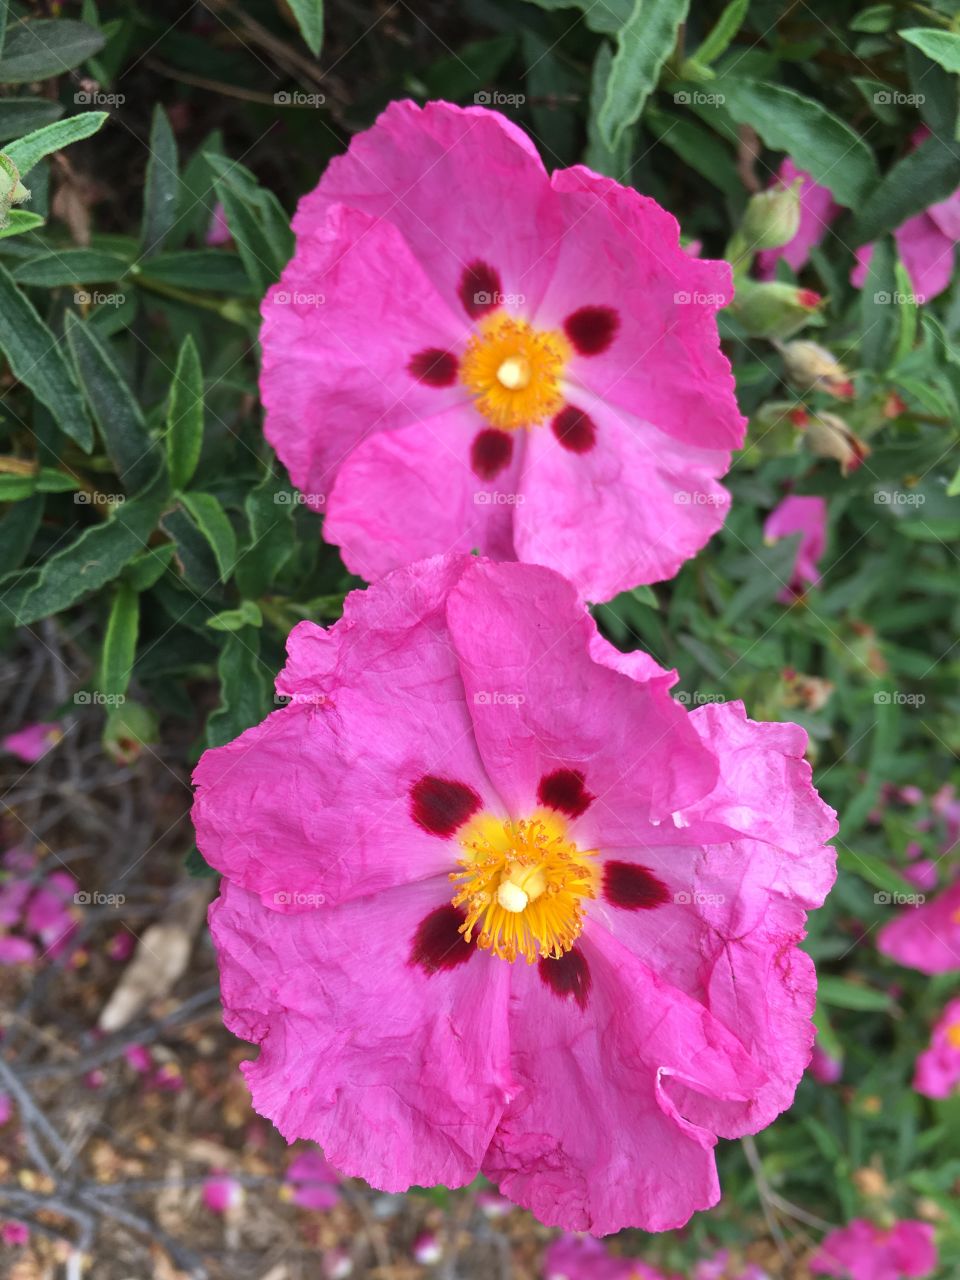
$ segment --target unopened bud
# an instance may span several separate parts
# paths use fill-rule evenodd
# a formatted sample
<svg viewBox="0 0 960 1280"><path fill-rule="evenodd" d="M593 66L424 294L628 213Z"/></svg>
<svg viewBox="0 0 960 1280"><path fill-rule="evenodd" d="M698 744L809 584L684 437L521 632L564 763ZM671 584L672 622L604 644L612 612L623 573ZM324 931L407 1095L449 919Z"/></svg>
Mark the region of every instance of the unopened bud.
<svg viewBox="0 0 960 1280"><path fill-rule="evenodd" d="M730 309L749 336L776 340L790 337L810 321L822 306L823 298L814 291L779 282L741 281Z"/></svg>
<svg viewBox="0 0 960 1280"><path fill-rule="evenodd" d="M803 180L798 179L788 186L776 185L752 196L747 205L741 228L742 235L750 251L779 248L793 240L799 230L800 216L800 203L799 192Z"/></svg>
<svg viewBox="0 0 960 1280"><path fill-rule="evenodd" d="M147 706L128 700L111 710L103 731L102 742L106 754L118 764L131 764L137 760L145 747L157 740L157 719Z"/></svg>
<svg viewBox="0 0 960 1280"><path fill-rule="evenodd" d="M22 204L30 198L30 191L21 183L18 169L11 159L5 153L0 153L0 228L6 225L11 206Z"/></svg>
<svg viewBox="0 0 960 1280"><path fill-rule="evenodd" d="M834 458L839 462L842 474L846 476L859 467L870 454L870 449L847 425L838 415L824 412L818 414L810 413L804 431L805 444L815 455Z"/></svg>
<svg viewBox="0 0 960 1280"><path fill-rule="evenodd" d="M781 348L787 379L802 391L823 390L839 398L850 399L855 394L853 384L846 369L833 355L830 351L814 341L798 339L790 342Z"/></svg>

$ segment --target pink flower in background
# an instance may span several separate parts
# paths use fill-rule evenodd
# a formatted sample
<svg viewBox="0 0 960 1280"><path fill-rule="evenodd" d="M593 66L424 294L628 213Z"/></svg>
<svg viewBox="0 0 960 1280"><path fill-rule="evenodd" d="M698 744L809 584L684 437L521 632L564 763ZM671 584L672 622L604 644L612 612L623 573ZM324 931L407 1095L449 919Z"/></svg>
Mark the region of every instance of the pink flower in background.
<svg viewBox="0 0 960 1280"><path fill-rule="evenodd" d="M151 1052L145 1045L137 1043L129 1045L124 1049L123 1056L128 1065L139 1074L146 1074L153 1070L154 1062Z"/></svg>
<svg viewBox="0 0 960 1280"><path fill-rule="evenodd" d="M428 555L456 550L551 565L573 581L584 598L604 601L625 588L672 577L722 524L730 498L718 482L745 432L727 362L719 347L715 314L733 295L728 264L694 259L680 247L677 222L652 200L579 166L548 175L528 136L501 115L478 107L393 102L371 129L355 137L346 155L333 160L316 190L302 200L294 221L297 252L263 303L261 388L267 436L351 569L369 580Z"/></svg>
<svg viewBox="0 0 960 1280"><path fill-rule="evenodd" d="M13 1220L9 1220L0 1224L0 1241L12 1247L26 1245L29 1241L29 1229L25 1223Z"/></svg>
<svg viewBox="0 0 960 1280"><path fill-rule="evenodd" d="M810 253L823 239L830 225L841 211L828 189L816 183L806 171L798 169L791 157L785 155L773 186L790 187L795 181L800 180L800 225L794 238L782 247L760 251L757 258L759 278L766 280L774 279L777 261L782 257L794 272L799 272L809 259Z"/></svg>
<svg viewBox="0 0 960 1280"><path fill-rule="evenodd" d="M63 731L59 722L45 722L28 725L0 740L0 749L15 756L24 763L35 763L63 738Z"/></svg>
<svg viewBox="0 0 960 1280"><path fill-rule="evenodd" d="M79 884L70 873L58 870L42 876L38 874L39 862L35 854L18 847L7 851L2 858L2 874L6 877L0 885L0 964L12 965L32 962L42 952L45 957L55 958L69 949L78 926L72 910Z"/></svg>
<svg viewBox="0 0 960 1280"><path fill-rule="evenodd" d="M672 1280L666 1274L637 1258L612 1256L604 1244L595 1239L563 1234L547 1250L544 1262L543 1280Z"/></svg>
<svg viewBox="0 0 960 1280"><path fill-rule="evenodd" d="M717 1138L757 1132L789 1104L810 1056L815 982L812 961L794 945L804 936L805 908L819 905L833 881L834 816L811 787L803 730L792 724L753 724L737 702L685 711L667 692L673 678L644 654L622 654L602 639L570 584L550 570L454 555L412 566L347 599L343 619L328 631L306 622L293 629L277 689L293 700L233 743L205 753L196 770L195 823L201 852L226 878L211 915L229 1027L260 1046L259 1060L243 1066L257 1108L288 1137L317 1140L338 1168L391 1192L416 1184L464 1185L481 1169L503 1194L549 1223L602 1235L631 1224L655 1231L677 1226L720 1197L712 1148Z"/></svg>
<svg viewBox="0 0 960 1280"><path fill-rule="evenodd" d="M241 1183L220 1169L204 1180L202 1188L202 1199L205 1207L217 1214L225 1214L239 1207L245 1197Z"/></svg>
<svg viewBox="0 0 960 1280"><path fill-rule="evenodd" d="M797 534L801 534L789 586L779 593L778 599L786 603L803 594L807 585L816 585L820 580L818 562L825 552L827 525L827 506L823 497L791 495L782 500L768 517L764 525L764 538L769 544Z"/></svg>
<svg viewBox="0 0 960 1280"><path fill-rule="evenodd" d="M224 205L218 201L214 207L209 227L205 236L205 244L212 247L219 246L230 243L232 239L232 234L228 225Z"/></svg>
<svg viewBox="0 0 960 1280"><path fill-rule="evenodd" d="M12 1101L9 1095L5 1093L0 1093L0 1126L5 1125L11 1119L13 1112L13 1106Z"/></svg>
<svg viewBox="0 0 960 1280"><path fill-rule="evenodd" d="M911 218L894 232L898 255L906 270L918 300L921 304L935 297L946 289L953 277L956 242L960 239L960 190L946 200ZM862 288L866 282L874 246L870 244L857 249L857 263L851 273L851 283L857 288Z"/></svg>
<svg viewBox="0 0 960 1280"><path fill-rule="evenodd" d="M412 1249L412 1255L415 1261L422 1265L434 1265L440 1261L443 1255L443 1248L437 1235L433 1232L423 1232L415 1239Z"/></svg>
<svg viewBox="0 0 960 1280"><path fill-rule="evenodd" d="M841 1079L843 1070L843 1059L830 1054L818 1045L814 1046L809 1068L810 1073L820 1084L827 1085L835 1084Z"/></svg>
<svg viewBox="0 0 960 1280"><path fill-rule="evenodd" d="M818 1252L809 1263L811 1272L851 1280L902 1280L906 1277L925 1277L937 1266L937 1252L933 1237L933 1227L929 1224L913 1220L903 1220L888 1230L864 1219L856 1219L825 1237Z"/></svg>
<svg viewBox="0 0 960 1280"><path fill-rule="evenodd" d="M342 1197L339 1188L341 1177L328 1163L320 1151L305 1151L295 1158L287 1170L285 1184L289 1199L300 1207L317 1210L328 1210L338 1203Z"/></svg>
<svg viewBox="0 0 960 1280"><path fill-rule="evenodd" d="M929 974L948 972L960 969L960 879L937 897L918 906L903 907L894 919L880 930L877 944L880 951L904 966Z"/></svg>
<svg viewBox="0 0 960 1280"><path fill-rule="evenodd" d="M955 999L948 1003L933 1030L930 1047L917 1058L913 1086L916 1091L930 1097L941 1099L949 1097L960 1082L960 999Z"/></svg>
<svg viewBox="0 0 960 1280"><path fill-rule="evenodd" d="M770 1280L768 1273L757 1264L750 1264L740 1267L732 1263L729 1251L725 1249L719 1251L710 1258L701 1260L694 1265L691 1280Z"/></svg>

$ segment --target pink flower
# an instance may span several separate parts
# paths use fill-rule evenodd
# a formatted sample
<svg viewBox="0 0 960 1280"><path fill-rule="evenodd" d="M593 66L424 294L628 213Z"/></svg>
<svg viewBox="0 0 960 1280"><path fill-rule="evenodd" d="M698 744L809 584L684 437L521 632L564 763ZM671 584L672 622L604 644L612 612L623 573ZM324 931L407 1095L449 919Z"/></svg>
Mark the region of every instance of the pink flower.
<svg viewBox="0 0 960 1280"><path fill-rule="evenodd" d="M775 278L777 261L782 257L794 272L799 272L809 259L810 253L821 241L840 210L830 191L813 180L810 174L797 168L791 157L785 156L772 186L789 187L800 178L800 223L796 235L785 246L761 251L757 256L758 272L761 279L768 280Z"/></svg>
<svg viewBox="0 0 960 1280"><path fill-rule="evenodd" d="M621 654L601 638L572 585L548 569L452 555L417 564L347 598L343 619L328 631L306 622L293 629L277 689L293 700L230 745L204 753L196 772L195 822L202 854L227 878L211 915L229 1027L262 1049L244 1069L257 1109L288 1137L319 1141L336 1167L391 1192L416 1184L464 1185L481 1169L503 1194L552 1225L604 1234L628 1224L655 1231L676 1226L720 1197L713 1154L715 1139L757 1132L789 1104L810 1056L815 980L812 962L794 946L803 937L805 909L819 904L833 881L834 816L812 789L803 730L792 724L753 724L739 702L685 711L667 692L673 679L644 654Z"/></svg>
<svg viewBox="0 0 960 1280"><path fill-rule="evenodd" d="M905 1219L888 1231L865 1219L856 1219L843 1228L831 1232L824 1240L819 1251L809 1263L811 1273L841 1277L845 1280L901 1280L905 1277L925 1277L937 1266L937 1252L933 1239L933 1228L930 1224Z"/></svg>
<svg viewBox="0 0 960 1280"><path fill-rule="evenodd" d="M63 738L63 732L59 723L55 722L29 724L0 740L0 748L25 763L34 763Z"/></svg>
<svg viewBox="0 0 960 1280"><path fill-rule="evenodd" d="M184 1083L182 1073L176 1063L167 1062L160 1065L147 1082L148 1086L160 1092L179 1092L183 1087Z"/></svg>
<svg viewBox="0 0 960 1280"><path fill-rule="evenodd" d="M4 1125L9 1122L13 1114L13 1106L12 1101L9 1095L5 1093L0 1093L0 1126Z"/></svg>
<svg viewBox="0 0 960 1280"><path fill-rule="evenodd" d="M434 1265L440 1261L443 1255L443 1249L437 1235L432 1232L423 1232L415 1239L412 1250L413 1260L422 1265Z"/></svg>
<svg viewBox="0 0 960 1280"><path fill-rule="evenodd" d="M822 497L791 495L782 500L768 517L764 525L764 539L771 542L797 534L801 535L789 586L779 593L778 599L785 603L802 594L807 584L816 585L820 580L818 562L826 549L827 509L825 501Z"/></svg>
<svg viewBox="0 0 960 1280"><path fill-rule="evenodd" d="M825 1085L831 1085L837 1083L841 1079L843 1070L843 1058L832 1056L818 1045L814 1045L809 1069L811 1074L818 1083Z"/></svg>
<svg viewBox="0 0 960 1280"><path fill-rule="evenodd" d="M936 898L915 907L904 907L893 921L883 926L878 935L878 947L881 952L904 966L929 974L948 972L960 969L960 878Z"/></svg>
<svg viewBox="0 0 960 1280"><path fill-rule="evenodd" d="M918 300L922 304L945 290L953 277L955 246L960 236L960 190L946 200L909 219L893 233L898 255L906 270ZM851 273L851 285L861 289L866 282L874 247L872 243L857 249L857 262Z"/></svg>
<svg viewBox="0 0 960 1280"><path fill-rule="evenodd" d="M691 1280L770 1280L768 1274L756 1264L749 1264L736 1270L731 1263L729 1250L720 1250L710 1258L699 1261L694 1267Z"/></svg>
<svg viewBox="0 0 960 1280"><path fill-rule="evenodd" d="M210 224L205 236L205 243L209 246L218 246L230 243L232 236L226 217L225 209L222 203L218 201L214 207Z"/></svg>
<svg viewBox="0 0 960 1280"><path fill-rule="evenodd" d="M902 873L905 878L922 890L927 891L933 890L937 886L939 874L938 863L932 859L918 859L909 866L905 867Z"/></svg>
<svg viewBox="0 0 960 1280"><path fill-rule="evenodd" d="M0 966L25 964L33 961L37 954L37 949L34 943L27 939L3 933L0 937Z"/></svg>
<svg viewBox="0 0 960 1280"><path fill-rule="evenodd" d="M0 1240L10 1246L25 1246L29 1241L29 1229L23 1222L12 1220L7 1220L0 1225Z"/></svg>
<svg viewBox="0 0 960 1280"><path fill-rule="evenodd" d="M148 1048L142 1044L136 1043L127 1046L123 1052L124 1059L131 1068L139 1074L145 1074L151 1071L154 1065L152 1054Z"/></svg>
<svg viewBox="0 0 960 1280"><path fill-rule="evenodd" d="M543 1280L626 1280L628 1273L624 1259L612 1257L604 1244L597 1240L569 1235L563 1235L553 1242L546 1254L544 1262Z"/></svg>
<svg viewBox="0 0 960 1280"><path fill-rule="evenodd" d="M242 1185L235 1179L221 1170L215 1172L204 1180L202 1187L202 1200L206 1208L217 1214L225 1214L237 1208L243 1202L244 1194Z"/></svg>
<svg viewBox="0 0 960 1280"><path fill-rule="evenodd" d="M933 1031L930 1048L923 1052L917 1060L913 1086L916 1091L929 1097L941 1099L951 1095L960 1081L960 999L954 999L945 1008Z"/></svg>
<svg viewBox="0 0 960 1280"><path fill-rule="evenodd" d="M294 221L297 253L264 301L262 393L266 434L351 569L370 580L427 555L456 550L550 565L565 574L588 600L604 600L630 586L669 578L722 524L730 498L718 482L744 435L728 364L719 347L714 313L733 297L729 265L692 258L680 248L677 222L652 200L579 166L548 175L528 136L495 111L393 102L372 128L354 138L347 154L332 161L318 187L303 199Z"/></svg>
<svg viewBox="0 0 960 1280"><path fill-rule="evenodd" d="M285 1185L290 1200L302 1208L318 1210L329 1210L341 1200L341 1194L339 1190L340 1176L327 1162L320 1151L307 1151L300 1154L289 1167L286 1174Z"/></svg>
<svg viewBox="0 0 960 1280"><path fill-rule="evenodd" d="M106 946L106 953L111 960L118 963L124 963L132 956L136 943L136 937L128 930L124 929L119 931L111 937Z"/></svg>

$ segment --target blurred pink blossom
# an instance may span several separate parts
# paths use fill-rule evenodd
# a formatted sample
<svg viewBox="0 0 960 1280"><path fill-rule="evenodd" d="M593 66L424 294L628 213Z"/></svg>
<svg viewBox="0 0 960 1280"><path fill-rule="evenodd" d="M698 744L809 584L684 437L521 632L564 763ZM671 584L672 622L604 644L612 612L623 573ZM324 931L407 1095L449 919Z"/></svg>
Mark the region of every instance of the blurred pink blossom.
<svg viewBox="0 0 960 1280"><path fill-rule="evenodd" d="M951 1096L960 1080L960 997L949 1002L933 1029L930 1047L918 1056L913 1083L914 1090L931 1098L943 1099Z"/></svg>
<svg viewBox="0 0 960 1280"><path fill-rule="evenodd" d="M25 763L34 763L63 738L63 731L59 722L39 722L25 726L0 740L0 748Z"/></svg>
<svg viewBox="0 0 960 1280"><path fill-rule="evenodd" d="M844 1280L901 1280L905 1277L926 1277L937 1265L937 1252L933 1237L933 1228L930 1224L912 1220L902 1220L889 1230L864 1219L855 1219L846 1226L827 1235L809 1265L812 1273L840 1277Z"/></svg>

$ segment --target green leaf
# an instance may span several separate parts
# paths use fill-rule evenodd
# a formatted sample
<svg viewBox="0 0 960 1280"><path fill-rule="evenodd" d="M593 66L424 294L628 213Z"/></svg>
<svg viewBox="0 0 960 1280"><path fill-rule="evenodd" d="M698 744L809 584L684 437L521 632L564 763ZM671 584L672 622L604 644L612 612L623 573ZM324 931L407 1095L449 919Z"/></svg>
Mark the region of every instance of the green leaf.
<svg viewBox="0 0 960 1280"><path fill-rule="evenodd" d="M6 147L6 155L16 165L22 179L43 158L72 144L95 134L108 119L108 112L90 111L44 126Z"/></svg>
<svg viewBox="0 0 960 1280"><path fill-rule="evenodd" d="M886 1012L891 1009L893 1002L889 994L831 975L824 975L819 978L818 987L818 997L823 1003L841 1008L864 1012Z"/></svg>
<svg viewBox="0 0 960 1280"><path fill-rule="evenodd" d="M106 281L118 281L129 269L129 261L117 254L87 248L65 248L42 253L19 264L12 271L13 278L20 284L49 287L56 287Z"/></svg>
<svg viewBox="0 0 960 1280"><path fill-rule="evenodd" d="M910 354L915 343L919 319L918 298L913 291L913 284L903 264L899 260L895 263L897 339L891 365L895 367Z"/></svg>
<svg viewBox="0 0 960 1280"><path fill-rule="evenodd" d="M173 543L166 543L150 549L135 557L124 571L123 578L136 592L144 592L156 584L169 566L173 558L175 548Z"/></svg>
<svg viewBox="0 0 960 1280"><path fill-rule="evenodd" d="M28 22L21 21L8 31L0 63L0 83L16 84L38 81L59 76L76 67L103 48L105 41L101 33L81 22L65 19L39 19Z"/></svg>
<svg viewBox="0 0 960 1280"><path fill-rule="evenodd" d="M17 625L28 625L50 615L64 610L116 578L139 551L143 550L158 520L163 504L159 489L155 485L151 491L134 500L116 504L109 520L87 529L69 546L48 556L39 570L19 580L0 594L0 618L9 618Z"/></svg>
<svg viewBox="0 0 960 1280"><path fill-rule="evenodd" d="M839 203L856 208L878 182L878 171L873 153L861 137L820 103L784 87L758 81L724 78L715 83L714 88L722 95L725 108L737 123L751 125L769 148L790 153L799 169L807 170L818 183L828 188Z"/></svg>
<svg viewBox="0 0 960 1280"><path fill-rule="evenodd" d="M137 275L140 279L196 291L205 291L252 296L254 292L241 259L237 253L212 250L181 251L156 255L143 263Z"/></svg>
<svg viewBox="0 0 960 1280"><path fill-rule="evenodd" d="M43 467L33 475L21 475L0 473L0 502L16 501L38 492L70 492L80 488L78 481L73 477L55 469ZM7 567L4 563L4 572Z"/></svg>
<svg viewBox="0 0 960 1280"><path fill-rule="evenodd" d="M952 74L960 74L960 34L943 30L924 28L912 28L899 31L900 37L912 44L933 61Z"/></svg>
<svg viewBox="0 0 960 1280"><path fill-rule="evenodd" d="M10 237L34 230L44 225L45 219L41 216L32 212L21 210L11 210L7 216L7 224L0 227L0 239Z"/></svg>
<svg viewBox="0 0 960 1280"><path fill-rule="evenodd" d="M178 490L186 486L194 474L201 453L204 425L204 392L202 372L198 353L192 335L188 334L181 346L170 391L167 415L166 450L167 462L172 486Z"/></svg>
<svg viewBox="0 0 960 1280"><path fill-rule="evenodd" d="M838 844L837 851L838 870L854 874L888 895L916 893L916 887L885 861L877 856L861 852L856 852Z"/></svg>
<svg viewBox="0 0 960 1280"><path fill-rule="evenodd" d="M246 626L261 627L263 622L261 610L255 602L250 600L244 600L239 608L224 611L209 618L206 624L210 629L217 631L231 632L240 630Z"/></svg>
<svg viewBox="0 0 960 1280"><path fill-rule="evenodd" d="M4 268L0 265L0 348L6 356L12 372L50 411L59 427L87 453L93 447L93 430L87 410L58 338L48 329L31 303Z"/></svg>
<svg viewBox="0 0 960 1280"><path fill-rule="evenodd" d="M693 60L697 63L708 66L724 53L741 27L746 16L750 0L730 0L712 29L692 56Z"/></svg>
<svg viewBox="0 0 960 1280"><path fill-rule="evenodd" d="M942 138L930 137L892 166L877 187L864 202L850 235L849 243L858 246L875 240L932 204L948 197L960 186L960 149L946 144Z"/></svg>
<svg viewBox="0 0 960 1280"><path fill-rule="evenodd" d="M150 435L139 404L115 364L104 342L91 325L83 323L75 314L67 312L65 319L65 331L79 379L119 478L128 492L137 492L153 479L158 469L160 451L157 443Z"/></svg>
<svg viewBox="0 0 960 1280"><path fill-rule="evenodd" d="M16 139L57 119L63 114L64 109L60 104L41 98L23 97L21 98L0 99L0 142Z"/></svg>
<svg viewBox="0 0 960 1280"><path fill-rule="evenodd" d="M45 504L44 495L39 494L20 500L0 520L0 560L6 573L16 572L28 554L41 521ZM5 616L0 609L0 620Z"/></svg>
<svg viewBox="0 0 960 1280"><path fill-rule="evenodd" d="M184 862L184 866L189 876L196 878L207 878L219 875L218 871L207 863L197 847L193 845Z"/></svg>
<svg viewBox="0 0 960 1280"><path fill-rule="evenodd" d="M848 28L852 31L870 33L878 33L887 31L892 23L894 15L894 6L890 4L877 4L864 9L850 20Z"/></svg>
<svg viewBox="0 0 960 1280"><path fill-rule="evenodd" d="M866 280L860 295L861 327L861 360L865 367L881 372L887 369L891 355L897 319L894 298L897 289L896 274L896 253L891 237L885 237L875 244Z"/></svg>
<svg viewBox="0 0 960 1280"><path fill-rule="evenodd" d="M731 153L723 144L694 121L675 115L669 115L652 106L648 106L644 119L645 124L660 142L675 152L683 162L733 200L743 200L743 185L737 174Z"/></svg>
<svg viewBox="0 0 960 1280"><path fill-rule="evenodd" d="M293 554L295 547L295 538L293 522L294 493L269 475L263 483L250 491L245 500L245 509L252 538L237 562L236 581L242 594L251 598L259 597L273 586L281 570Z"/></svg>
<svg viewBox="0 0 960 1280"><path fill-rule="evenodd" d="M246 729L259 722L273 707L271 697L271 676L259 657L260 632L251 627L228 635L218 663L218 672L221 689L221 704L210 716L207 722L207 741L209 746L218 746L230 741Z"/></svg>
<svg viewBox="0 0 960 1280"><path fill-rule="evenodd" d="M0 54L2 54L6 36L8 13L8 0L0 0Z"/></svg>
<svg viewBox="0 0 960 1280"><path fill-rule="evenodd" d="M288 0L289 6L295 17L305 42L315 57L320 55L323 39L324 0Z"/></svg>
<svg viewBox="0 0 960 1280"><path fill-rule="evenodd" d="M175 221L179 189L177 144L164 109L158 104L154 110L149 143L149 156L146 172L141 243L143 256L148 257L160 250Z"/></svg>
<svg viewBox="0 0 960 1280"><path fill-rule="evenodd" d="M265 293L268 287L277 280L293 251L293 239L288 217L274 195L260 187L254 175L237 163L213 153L207 153L206 157L214 174L214 184L217 195L223 205L230 230L249 277L258 295Z"/></svg>
<svg viewBox="0 0 960 1280"><path fill-rule="evenodd" d="M138 593L128 582L121 582L113 598L104 638L100 664L100 693L112 700L122 698L126 693L134 664L139 627L140 605Z"/></svg>
<svg viewBox="0 0 960 1280"><path fill-rule="evenodd" d="M685 20L690 0L636 0L630 18L617 34L617 43L597 121L600 135L607 146L613 150L618 145L627 127L639 120L649 94L656 87L662 67L675 48L680 24Z"/></svg>
<svg viewBox="0 0 960 1280"><path fill-rule="evenodd" d="M182 494L181 500L197 528L204 536L212 549L218 565L222 581L228 579L232 572L236 559L237 544L234 530L219 500L212 494L194 491Z"/></svg>
<svg viewBox="0 0 960 1280"><path fill-rule="evenodd" d="M588 143L584 159L586 164L596 171L607 176L619 179L628 172L633 151L634 131L625 131L616 147L609 147L601 135L598 122L601 107L606 98L607 90L613 59L613 52L608 42L601 42L592 68L590 98L587 122Z"/></svg>

